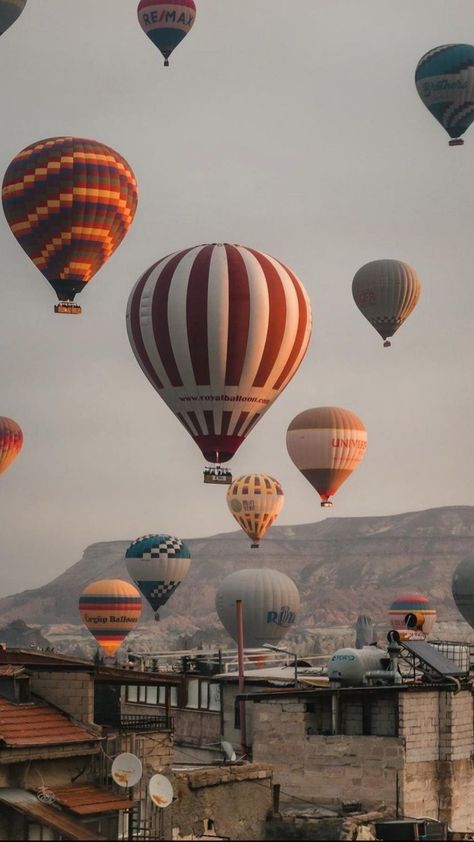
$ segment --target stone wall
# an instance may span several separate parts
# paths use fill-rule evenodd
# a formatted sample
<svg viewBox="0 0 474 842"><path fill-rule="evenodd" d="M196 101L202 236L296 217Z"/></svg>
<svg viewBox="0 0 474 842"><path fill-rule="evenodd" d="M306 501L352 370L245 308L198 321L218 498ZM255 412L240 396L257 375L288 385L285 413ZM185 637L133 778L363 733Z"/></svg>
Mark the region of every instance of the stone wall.
<svg viewBox="0 0 474 842"><path fill-rule="evenodd" d="M166 838L180 839L191 835L200 836L209 829L218 837L236 840L265 840L266 822L272 806L272 774L267 765L245 764L241 766L228 766L175 773L173 782L177 799L168 813L168 820L171 825Z"/></svg>
<svg viewBox="0 0 474 842"><path fill-rule="evenodd" d="M94 721L94 681L92 676L83 672L48 672L31 672L31 688L32 692L50 702L77 720L90 726Z"/></svg>
<svg viewBox="0 0 474 842"><path fill-rule="evenodd" d="M428 815L446 822L456 831L474 831L474 771L472 763L474 747L473 720L473 697L470 691L464 690L458 693L433 691L429 692L403 694L400 698L400 735L404 738L406 747L406 766L402 783L404 811L406 815Z"/></svg>
<svg viewBox="0 0 474 842"><path fill-rule="evenodd" d="M398 781L404 762L403 740L392 737L336 735L324 736L307 733L307 721L306 704L299 702L272 701L266 703L260 702L255 707L253 756L255 761L273 765L275 782L281 784L282 791L294 796L323 804L338 804L344 801L361 801L365 807L378 806L383 803L388 810L396 810Z"/></svg>

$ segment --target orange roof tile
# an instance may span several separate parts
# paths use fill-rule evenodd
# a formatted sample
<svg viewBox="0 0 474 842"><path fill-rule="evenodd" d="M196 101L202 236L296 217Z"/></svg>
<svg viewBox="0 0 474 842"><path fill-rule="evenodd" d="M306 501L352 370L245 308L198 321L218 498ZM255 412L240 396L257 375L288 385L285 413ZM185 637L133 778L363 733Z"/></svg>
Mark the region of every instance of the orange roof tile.
<svg viewBox="0 0 474 842"><path fill-rule="evenodd" d="M120 810L131 809L135 806L137 802L112 792L90 785L72 785L61 787L54 787L54 797L56 803L67 808L72 812L78 815L91 815L97 813L101 813Z"/></svg>
<svg viewBox="0 0 474 842"><path fill-rule="evenodd" d="M19 747L49 745L60 745L66 743L88 742L98 739L83 726L75 723L65 714L43 701L38 699L26 704L16 704L0 697L0 749L2 743L11 747Z"/></svg>

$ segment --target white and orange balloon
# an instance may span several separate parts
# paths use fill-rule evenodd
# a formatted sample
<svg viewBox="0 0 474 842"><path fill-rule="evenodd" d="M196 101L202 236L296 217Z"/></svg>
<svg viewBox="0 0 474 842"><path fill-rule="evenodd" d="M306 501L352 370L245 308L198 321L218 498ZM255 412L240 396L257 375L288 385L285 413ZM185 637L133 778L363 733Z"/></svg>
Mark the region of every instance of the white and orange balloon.
<svg viewBox="0 0 474 842"><path fill-rule="evenodd" d="M273 478L265 474L250 474L235 479L227 491L227 503L230 511L234 518L251 540L251 548L258 548L260 542L277 517L284 505L284 493L281 484Z"/></svg>
<svg viewBox="0 0 474 842"><path fill-rule="evenodd" d="M296 466L320 495L323 507L332 506L330 499L362 460L367 448L367 431L362 421L350 410L337 407L319 407L303 411L292 420L287 431L287 447L290 457Z"/></svg>
<svg viewBox="0 0 474 842"><path fill-rule="evenodd" d="M127 326L130 343L141 368L158 393L198 445L207 461L217 463L229 461L250 432L295 374L307 350L311 332L311 311L309 299L301 282L292 271L274 258L246 246L227 244L205 244L174 253L158 261L144 273L133 288L127 306Z"/></svg>

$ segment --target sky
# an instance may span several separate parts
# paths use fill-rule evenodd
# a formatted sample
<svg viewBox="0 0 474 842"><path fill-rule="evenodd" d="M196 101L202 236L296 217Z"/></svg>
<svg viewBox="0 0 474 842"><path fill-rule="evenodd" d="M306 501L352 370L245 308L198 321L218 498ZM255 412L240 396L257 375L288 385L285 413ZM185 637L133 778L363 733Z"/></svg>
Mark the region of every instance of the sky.
<svg viewBox="0 0 474 842"><path fill-rule="evenodd" d="M189 538L235 530L223 489L202 485L202 454L141 372L129 345L125 325L126 302L136 279L156 260L174 251L205 242L239 242L272 255L294 269L311 297L314 327L308 353L296 376L244 443L232 463L233 475L263 471L279 479L287 495L279 524L309 523L323 518L390 514L447 505L474 505L472 476L474 267L473 201L474 129L465 135L465 147L448 148L448 136L424 107L413 84L416 62L432 47L449 42L474 42L473 0L245 0L197 0L197 22L164 69L161 55L138 26L135 0L28 0L24 13L0 40L0 173L23 146L46 137L67 134L94 138L112 146L131 163L139 184L139 205L133 226L117 251L80 296L83 317L55 316L53 291L16 242L0 210L0 413L18 420L25 436L23 452L0 480L1 595L37 587L75 563L89 544L162 532ZM330 404L354 410L368 429L368 449L364 460L338 493L330 515L288 457L284 438L290 420L305 408ZM388 349L354 305L351 278L362 264L377 258L398 258L414 266L422 282L421 300Z"/></svg>

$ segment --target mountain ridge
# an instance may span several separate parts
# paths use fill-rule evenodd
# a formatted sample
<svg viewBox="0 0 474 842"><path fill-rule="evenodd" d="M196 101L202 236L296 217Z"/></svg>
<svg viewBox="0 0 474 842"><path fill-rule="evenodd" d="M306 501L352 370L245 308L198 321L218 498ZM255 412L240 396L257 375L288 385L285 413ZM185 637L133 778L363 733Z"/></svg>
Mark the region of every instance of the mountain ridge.
<svg viewBox="0 0 474 842"><path fill-rule="evenodd" d="M377 620L385 619L388 603L401 591L420 590L433 598L441 620L460 620L451 595L451 578L453 570L462 559L474 553L474 506L450 506L391 515L344 517L330 516L318 522L292 525L274 525L258 550L250 550L248 538L240 530L185 540L191 550L192 562L190 573L162 611L163 627L180 629L184 633L219 625L214 609L214 595L220 581L234 570L255 566L276 567L292 577L300 589L302 604L298 620L302 626L313 627L352 623L359 612L368 611ZM80 623L77 605L80 592L92 579L112 577L129 579L124 562L125 553L131 539L96 542L85 549L82 557L47 584L0 599L0 621L5 622L18 619L41 624ZM151 619L153 612L146 606L142 619Z"/></svg>

